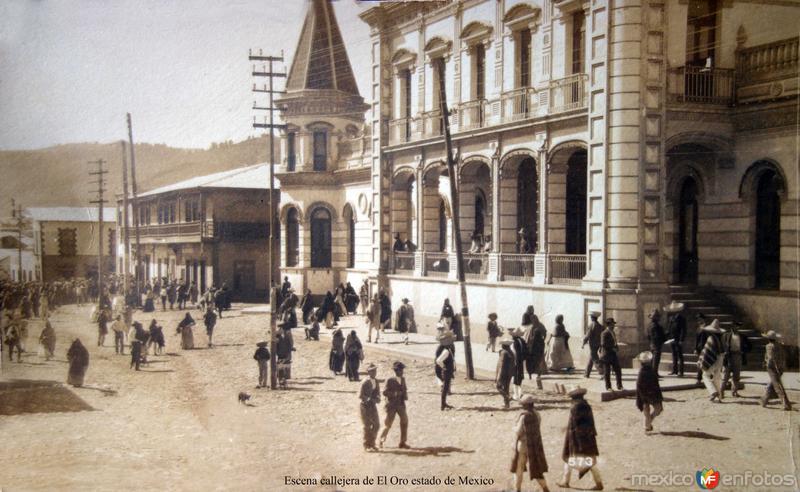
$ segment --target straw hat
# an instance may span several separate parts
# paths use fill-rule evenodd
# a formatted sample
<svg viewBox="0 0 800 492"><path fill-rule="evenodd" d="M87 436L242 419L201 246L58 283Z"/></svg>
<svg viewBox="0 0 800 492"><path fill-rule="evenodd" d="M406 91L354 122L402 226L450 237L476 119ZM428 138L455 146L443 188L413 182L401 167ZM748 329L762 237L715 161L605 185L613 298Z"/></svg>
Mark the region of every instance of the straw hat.
<svg viewBox="0 0 800 492"><path fill-rule="evenodd" d="M532 395L528 394L526 394L519 400L522 405L531 405L531 406L535 403L535 399Z"/></svg>
<svg viewBox="0 0 800 492"><path fill-rule="evenodd" d="M264 341L256 343L257 347L262 347L262 348L267 346L268 344L268 342Z"/></svg>
<svg viewBox="0 0 800 492"><path fill-rule="evenodd" d="M720 327L720 325L719 320L715 318L712 322L712 323L704 327L703 330L712 333L718 334L722 334L724 332L723 331Z"/></svg>
<svg viewBox="0 0 800 492"><path fill-rule="evenodd" d="M650 364L653 359L653 355L652 352L648 351L642 351L638 356L638 360L643 364Z"/></svg>
<svg viewBox="0 0 800 492"><path fill-rule="evenodd" d="M377 366L373 363L369 363L366 368L367 372L372 372L377 371Z"/></svg>
<svg viewBox="0 0 800 492"><path fill-rule="evenodd" d="M587 390L586 389L579 386L577 386L567 393L569 397L574 398L582 396L586 394Z"/></svg>
<svg viewBox="0 0 800 492"><path fill-rule="evenodd" d="M768 340L776 340L782 338L782 335L778 333L773 330L770 330L765 333L761 335Z"/></svg>
<svg viewBox="0 0 800 492"><path fill-rule="evenodd" d="M590 318L599 318L601 315L602 314L598 311L589 311L588 315L589 313Z"/></svg>
<svg viewBox="0 0 800 492"><path fill-rule="evenodd" d="M669 314L680 312L684 309L685 305L684 303L678 302L677 302L673 300L671 303L663 307L664 312L667 313L671 313Z"/></svg>

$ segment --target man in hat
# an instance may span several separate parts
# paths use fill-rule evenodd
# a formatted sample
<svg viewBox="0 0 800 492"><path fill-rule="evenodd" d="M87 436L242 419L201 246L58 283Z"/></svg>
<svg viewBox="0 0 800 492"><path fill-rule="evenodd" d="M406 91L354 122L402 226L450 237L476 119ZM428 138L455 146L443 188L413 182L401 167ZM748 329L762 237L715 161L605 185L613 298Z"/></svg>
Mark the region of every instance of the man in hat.
<svg viewBox="0 0 800 492"><path fill-rule="evenodd" d="M443 304L440 315L440 321L444 324L446 329L450 330L455 316L454 311L450 302L449 298L445 298Z"/></svg>
<svg viewBox="0 0 800 492"><path fill-rule="evenodd" d="M491 348L492 352L494 353L496 348L496 344L497 338L501 336L502 332L498 325L497 320L497 314L493 312L488 315L489 320L487 324L487 336L488 340L485 351L487 351Z"/></svg>
<svg viewBox="0 0 800 492"><path fill-rule="evenodd" d="M607 318L605 323L606 327L601 336L599 359L604 364L604 379L607 392L611 390L611 370L615 373L617 387L618 391L623 389L621 375L621 369L618 357L618 345L614 329L616 325L614 318Z"/></svg>
<svg viewBox="0 0 800 492"><path fill-rule="evenodd" d="M509 393L511 381L515 372L515 358L511 348L513 342L510 338L506 338L501 341L501 347L497 363L495 383L497 389L503 397L505 408L509 408L511 398Z"/></svg>
<svg viewBox="0 0 800 492"><path fill-rule="evenodd" d="M360 401L360 413L363 426L363 446L366 451L377 451L376 442L379 426L379 418L377 405L380 401L380 396L379 383L376 378L377 368L372 362L367 367L368 378L364 380L361 386L359 395Z"/></svg>
<svg viewBox="0 0 800 492"><path fill-rule="evenodd" d="M649 315L650 322L647 328L647 333L650 349L653 354L653 368L657 375L658 373L661 357L662 346L666 340L663 328L660 323L661 311L656 307Z"/></svg>
<svg viewBox="0 0 800 492"><path fill-rule="evenodd" d="M578 386L568 393L572 402L562 454L562 458L565 463L563 476L559 486L565 488L569 488L572 468L578 470L580 479L587 471L591 472L595 485L592 490L603 490L602 478L597 467L597 459L599 453L596 441L596 432L591 405L583 398L587 390Z"/></svg>
<svg viewBox="0 0 800 492"><path fill-rule="evenodd" d="M671 341L672 363L673 363L671 375L678 375L683 378L684 372L684 361L682 345L686 335L686 321L682 313L685 304L672 301L669 305L665 306L664 311L669 314L668 327L668 335Z"/></svg>
<svg viewBox="0 0 800 492"><path fill-rule="evenodd" d="M522 325L527 327L524 337L526 342L525 353L525 361L526 369L530 379L534 373L536 375L537 389L542 389L541 375L547 370L545 359L545 342L548 332L535 313L533 306L529 305L522 317Z"/></svg>
<svg viewBox="0 0 800 492"><path fill-rule="evenodd" d="M636 403L638 410L644 413L645 432L653 431L652 423L655 417L659 415L663 410L663 398L657 375L653 369L652 364L653 358L651 352L646 351L639 354L640 368L637 379L636 388L637 394Z"/></svg>
<svg viewBox="0 0 800 492"><path fill-rule="evenodd" d="M511 472L515 474L516 492L521 492L525 469L529 471L529 477L537 482L544 492L549 491L544 475L548 468L544 451L540 427L541 419L539 415L534 409L534 396L526 395L520 399L523 410L517 418L514 430L515 440L515 451L511 466Z"/></svg>
<svg viewBox="0 0 800 492"><path fill-rule="evenodd" d="M405 244L403 240L401 238L399 233L395 233L394 238L393 251L396 252L401 252L405 251Z"/></svg>
<svg viewBox="0 0 800 492"><path fill-rule="evenodd" d="M124 349L125 335L128 328L124 321L122 320L122 316L118 315L113 323L112 322L111 328L115 336L114 340L115 348L115 353L122 355L124 355Z"/></svg>
<svg viewBox="0 0 800 492"><path fill-rule="evenodd" d="M743 364L745 355L749 350L749 343L747 337L739 333L739 331L742 325L742 321L734 321L730 331L723 334L721 338L722 345L724 352L724 374L721 389L722 396L732 376L733 381L731 387L733 397L739 397L738 391L740 380L741 369Z"/></svg>
<svg viewBox="0 0 800 492"><path fill-rule="evenodd" d="M257 349L254 354L253 359L257 361L259 372L259 376L257 388L263 388L268 386L268 372L271 355L267 347L268 342L261 342L257 343Z"/></svg>
<svg viewBox="0 0 800 492"><path fill-rule="evenodd" d="M382 306L378 295L377 293L373 295L372 301L369 304L369 308L366 314L369 328L368 329L368 343L372 343L372 333L374 328L376 334L375 343L378 343L381 331Z"/></svg>
<svg viewBox="0 0 800 492"><path fill-rule="evenodd" d="M761 406L766 407L770 399L777 395L782 401L784 406L784 410L790 411L792 407L782 383L781 376L785 369L785 359L783 345L780 341L781 336L773 330L769 330L764 336L768 342L765 348L765 365L770 380L761 399Z"/></svg>
<svg viewBox="0 0 800 492"><path fill-rule="evenodd" d="M409 333L415 328L414 313L413 306L409 304L409 298L403 298L402 303L397 313L397 329L399 332L404 334L404 342L407 346L409 338Z"/></svg>
<svg viewBox="0 0 800 492"><path fill-rule="evenodd" d="M359 294L360 300L361 314L366 315L369 304L369 282L367 278L365 278L360 288Z"/></svg>
<svg viewBox="0 0 800 492"><path fill-rule="evenodd" d="M585 378L589 378L593 367L596 364L598 372L602 377L603 373L603 368L598 356L598 351L601 344L601 336L604 329L602 325L597 321L600 316L600 312L596 311L590 311L589 315L591 320L587 328L587 332L583 339L582 347L584 347L588 344L590 348L590 357L585 372Z"/></svg>
<svg viewBox="0 0 800 492"><path fill-rule="evenodd" d="M208 306L204 315L204 324L206 329L208 341L208 346L210 349L213 345L213 334L214 330L217 320L217 316L212 306Z"/></svg>
<svg viewBox="0 0 800 492"><path fill-rule="evenodd" d="M437 378L442 382L441 393L441 411L454 408L447 403L447 397L450 393L451 382L454 376L455 368L455 346L454 348L455 336L451 331L445 329L442 334L438 336L439 345L436 350L435 371Z"/></svg>
<svg viewBox="0 0 800 492"><path fill-rule="evenodd" d="M387 379L383 394L386 398L386 416L382 433L380 439L380 447L383 447L384 443L392 425L396 415L400 416L400 428L401 434L399 448L410 448L407 443L408 419L405 403L407 399L407 389L405 379L403 376L405 365L399 361L393 362L393 369L395 373L395 377Z"/></svg>
<svg viewBox="0 0 800 492"><path fill-rule="evenodd" d="M513 398L519 400L522 395L522 390L521 385L524 379L524 365L527 358L527 344L524 339L525 332L521 328L517 327L511 332L515 357L515 369L513 379Z"/></svg>
<svg viewBox="0 0 800 492"><path fill-rule="evenodd" d="M723 358L721 336L723 332L720 327L718 319L714 319L712 323L704 328L708 335L706 342L699 356L698 364L702 371L702 380L710 395L710 401L722 401L722 390L721 383L723 363Z"/></svg>
<svg viewBox="0 0 800 492"><path fill-rule="evenodd" d="M709 334L705 329L707 322L705 316L700 312L696 317L695 353L695 354L699 356L705 344ZM699 363L697 365L697 382L702 383L702 370Z"/></svg>

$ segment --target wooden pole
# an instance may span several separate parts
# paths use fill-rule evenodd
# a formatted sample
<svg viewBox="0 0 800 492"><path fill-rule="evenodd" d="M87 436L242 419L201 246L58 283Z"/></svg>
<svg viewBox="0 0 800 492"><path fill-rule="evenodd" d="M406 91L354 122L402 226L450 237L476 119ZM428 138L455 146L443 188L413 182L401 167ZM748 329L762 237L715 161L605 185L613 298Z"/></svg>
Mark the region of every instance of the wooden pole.
<svg viewBox="0 0 800 492"><path fill-rule="evenodd" d="M136 283L137 306L141 301L141 285L143 281L144 274L141 267L140 242L140 221L137 196L137 188L134 145L133 141L131 115L127 112L127 123L130 149L131 167L131 180L133 204L132 209L135 234L135 249L136 269L135 276Z"/></svg>
<svg viewBox="0 0 800 492"><path fill-rule="evenodd" d="M122 170L123 192L123 221L124 247L123 286L126 305L129 297L130 263L130 248L129 219L128 179L127 154L126 141L120 141L122 150Z"/></svg>
<svg viewBox="0 0 800 492"><path fill-rule="evenodd" d="M463 262L463 254L460 233L459 206L459 197L456 182L457 177L452 150L452 144L449 126L449 114L447 104L444 77L439 77L439 88L440 106L447 159L451 200L452 226L456 257L457 275L462 307L461 311L467 379L474 379L474 370L472 358L468 303ZM444 74L444 60L438 59L440 74Z"/></svg>

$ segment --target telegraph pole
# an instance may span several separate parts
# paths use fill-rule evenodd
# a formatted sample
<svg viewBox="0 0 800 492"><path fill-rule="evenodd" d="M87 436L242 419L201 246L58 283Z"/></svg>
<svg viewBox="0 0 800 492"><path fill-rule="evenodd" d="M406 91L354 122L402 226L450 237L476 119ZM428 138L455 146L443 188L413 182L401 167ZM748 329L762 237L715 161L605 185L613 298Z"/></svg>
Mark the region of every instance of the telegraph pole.
<svg viewBox="0 0 800 492"><path fill-rule="evenodd" d="M22 239L22 229L23 225L22 214L22 206L12 198L12 217L17 218L16 223L18 231L18 281L23 283L23 276L22 253L23 246Z"/></svg>
<svg viewBox="0 0 800 492"><path fill-rule="evenodd" d="M109 173L104 168L106 161L102 159L94 161L89 161L89 165L97 165L97 170L88 172L90 176L97 176L97 181L90 184L97 184L97 199L89 202L98 205L98 221L99 223L98 246L98 313L102 308L102 303L104 291L103 266L103 246L104 224L103 209L106 202L108 201L104 199L105 185L105 179L104 175Z"/></svg>
<svg viewBox="0 0 800 492"><path fill-rule="evenodd" d="M140 221L137 196L137 191L135 163L135 155L132 131L131 115L127 112L127 123L130 149L131 167L131 179L133 206L132 209L135 234L135 246L136 270L135 274L136 292L137 298L136 303L137 307L141 301L141 285L144 275L141 269L140 246Z"/></svg>
<svg viewBox="0 0 800 492"><path fill-rule="evenodd" d="M447 159L451 200L453 236L455 245L458 284L460 289L461 303L462 307L461 311L464 340L465 359L467 372L467 379L474 379L474 370L472 357L468 302L465 279L463 255L460 231L459 208L459 197L456 185L457 176L454 163L449 125L449 114L446 99L445 83L444 78L440 76L439 81L440 107ZM438 63L445 63L440 59Z"/></svg>
<svg viewBox="0 0 800 492"><path fill-rule="evenodd" d="M127 153L126 142L123 140L120 141L122 152L122 170L123 192L123 218L124 224L123 228L124 240L124 277L123 275L125 303L128 303L130 292L129 293L130 267L130 251L129 218L128 184Z"/></svg>
<svg viewBox="0 0 800 492"><path fill-rule="evenodd" d="M270 318L270 340L271 362L270 373L271 379L270 384L272 389L277 388L277 379L276 332L277 322L276 317L277 287L273 287L273 278L275 229L274 225L275 207L273 196L274 186L274 128L286 128L286 125L275 125L274 120L274 93L284 93L273 89L273 78L278 77L286 77L285 71L279 73L273 72L273 62L284 62L283 53L279 56L273 56L263 55L262 50L256 55L250 49L249 54L249 60L263 62L259 71L254 64L252 70L252 77L265 77L269 79L268 88L265 84L260 90L253 84L253 93L269 93L269 105L265 107L259 107L254 100L253 110L264 110L269 111L269 122L257 123L254 115L253 128L269 128L269 150L270 154L269 167L269 194L268 198L269 214L268 222L269 226L268 257L269 266L267 280L269 292Z"/></svg>

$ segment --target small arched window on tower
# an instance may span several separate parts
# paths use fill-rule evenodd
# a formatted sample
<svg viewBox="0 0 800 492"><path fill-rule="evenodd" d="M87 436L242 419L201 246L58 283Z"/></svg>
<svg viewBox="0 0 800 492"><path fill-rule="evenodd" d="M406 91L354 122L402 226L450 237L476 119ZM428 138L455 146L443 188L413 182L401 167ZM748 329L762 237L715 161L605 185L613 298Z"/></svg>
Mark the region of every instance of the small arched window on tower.
<svg viewBox="0 0 800 492"><path fill-rule="evenodd" d="M313 167L314 171L326 171L327 167L328 154L327 143L327 132L323 130L315 130L313 133Z"/></svg>
<svg viewBox="0 0 800 492"><path fill-rule="evenodd" d="M296 132L288 132L286 138L287 136L287 172L294 172L296 169Z"/></svg>
<svg viewBox="0 0 800 492"><path fill-rule="evenodd" d="M331 268L331 251L332 247L331 230L331 214L327 209L320 207L312 212L310 223L311 223L311 268Z"/></svg>

